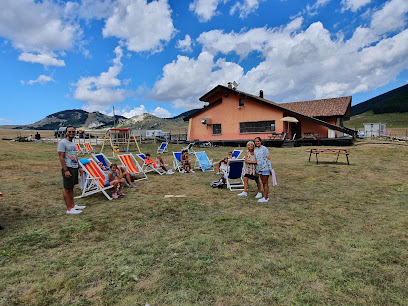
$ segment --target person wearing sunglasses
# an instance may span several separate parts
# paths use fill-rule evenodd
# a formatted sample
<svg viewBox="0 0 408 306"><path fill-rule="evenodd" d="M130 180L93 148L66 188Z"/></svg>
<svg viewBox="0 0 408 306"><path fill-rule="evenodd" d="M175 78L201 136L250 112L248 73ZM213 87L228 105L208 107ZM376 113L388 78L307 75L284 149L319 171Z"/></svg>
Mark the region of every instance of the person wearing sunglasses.
<svg viewBox="0 0 408 306"><path fill-rule="evenodd" d="M76 134L76 129L72 126L68 126L66 130L66 138L60 141L57 149L62 169L61 169L63 180L63 195L65 203L67 207L66 214L80 214L86 206L79 206L75 205L74 200L74 187L78 182L78 162L76 146L73 142L73 140Z"/></svg>

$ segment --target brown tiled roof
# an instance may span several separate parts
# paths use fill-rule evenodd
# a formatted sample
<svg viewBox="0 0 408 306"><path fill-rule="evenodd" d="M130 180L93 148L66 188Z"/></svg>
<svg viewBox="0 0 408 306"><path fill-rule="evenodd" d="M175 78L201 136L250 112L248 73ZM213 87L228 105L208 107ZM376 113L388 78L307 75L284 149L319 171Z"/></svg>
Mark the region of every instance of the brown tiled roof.
<svg viewBox="0 0 408 306"><path fill-rule="evenodd" d="M285 108L293 111L299 113L303 114L310 117L322 117L341 116L345 116L347 111L350 105L352 97L348 96L349 97L344 97L336 98L307 101L287 103L280 103L279 105Z"/></svg>

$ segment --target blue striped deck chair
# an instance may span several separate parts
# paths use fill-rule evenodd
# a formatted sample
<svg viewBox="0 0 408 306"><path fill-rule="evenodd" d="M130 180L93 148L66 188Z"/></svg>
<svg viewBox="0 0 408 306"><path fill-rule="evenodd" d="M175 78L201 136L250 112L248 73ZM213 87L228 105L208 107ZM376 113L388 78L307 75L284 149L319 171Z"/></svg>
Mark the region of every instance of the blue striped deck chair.
<svg viewBox="0 0 408 306"><path fill-rule="evenodd" d="M213 161L209 159L205 151L200 151L202 152L195 152L195 155L196 159L194 168L196 169L200 169L204 172L209 171L214 171Z"/></svg>
<svg viewBox="0 0 408 306"><path fill-rule="evenodd" d="M230 191L239 191L244 190L244 184L243 180L244 170L244 164L245 160L243 159L229 159L227 165L226 170L224 170L224 178L226 179L227 187Z"/></svg>
<svg viewBox="0 0 408 306"><path fill-rule="evenodd" d="M162 142L160 146L158 147L157 152L158 153L163 153L168 152L167 149L168 142Z"/></svg>
<svg viewBox="0 0 408 306"><path fill-rule="evenodd" d="M244 150L240 150L236 149L232 152L232 158L237 159L238 159L241 154L243 151Z"/></svg>
<svg viewBox="0 0 408 306"><path fill-rule="evenodd" d="M173 169L179 171L180 173L183 168L182 169L181 157L182 153L180 152L173 152Z"/></svg>

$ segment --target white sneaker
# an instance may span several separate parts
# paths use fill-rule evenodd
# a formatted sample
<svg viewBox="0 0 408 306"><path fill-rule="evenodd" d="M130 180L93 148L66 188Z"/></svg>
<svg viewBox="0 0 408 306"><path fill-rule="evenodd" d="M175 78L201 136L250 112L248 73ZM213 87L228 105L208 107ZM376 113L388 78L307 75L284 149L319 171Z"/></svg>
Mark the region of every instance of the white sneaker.
<svg viewBox="0 0 408 306"><path fill-rule="evenodd" d="M254 197L257 199L264 197L263 196L261 192L258 192L256 196Z"/></svg>
<svg viewBox="0 0 408 306"><path fill-rule="evenodd" d="M244 191L240 193L239 192L238 196L247 196L247 192Z"/></svg>
<svg viewBox="0 0 408 306"><path fill-rule="evenodd" d="M190 171L191 173L195 173L195 171L191 169Z"/></svg>
<svg viewBox="0 0 408 306"><path fill-rule="evenodd" d="M266 199L263 197L257 201L260 203L265 203L269 201L269 198Z"/></svg>
<svg viewBox="0 0 408 306"><path fill-rule="evenodd" d="M73 208L77 210L81 210L86 208L86 206L81 206L75 205Z"/></svg>
<svg viewBox="0 0 408 306"><path fill-rule="evenodd" d="M77 210L74 208L72 208L69 212L67 209L66 214L79 214L83 212L81 210Z"/></svg>

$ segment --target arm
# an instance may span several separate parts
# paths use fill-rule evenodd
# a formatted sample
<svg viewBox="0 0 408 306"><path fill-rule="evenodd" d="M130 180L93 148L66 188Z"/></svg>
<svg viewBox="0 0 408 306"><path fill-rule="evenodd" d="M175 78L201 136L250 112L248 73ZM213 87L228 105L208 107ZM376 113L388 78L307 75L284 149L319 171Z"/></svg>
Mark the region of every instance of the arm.
<svg viewBox="0 0 408 306"><path fill-rule="evenodd" d="M59 158L61 165L62 169L64 170L64 174L66 178L67 178L71 177L71 173L68 171L65 161L65 152L58 152Z"/></svg>

